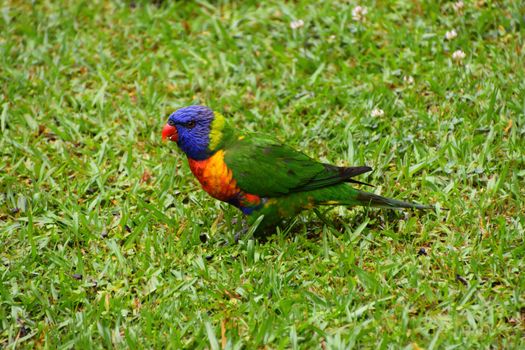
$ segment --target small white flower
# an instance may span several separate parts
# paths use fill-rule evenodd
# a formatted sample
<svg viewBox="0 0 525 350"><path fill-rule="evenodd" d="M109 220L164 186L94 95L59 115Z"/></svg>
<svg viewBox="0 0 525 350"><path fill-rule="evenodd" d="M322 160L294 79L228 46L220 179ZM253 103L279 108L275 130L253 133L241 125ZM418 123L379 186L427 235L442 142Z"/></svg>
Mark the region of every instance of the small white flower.
<svg viewBox="0 0 525 350"><path fill-rule="evenodd" d="M457 33L454 29L450 31L448 31L446 32L445 37L448 40L452 40L457 37Z"/></svg>
<svg viewBox="0 0 525 350"><path fill-rule="evenodd" d="M382 117L384 115L384 111L383 110L378 108L374 108L371 113L371 116L374 117Z"/></svg>
<svg viewBox="0 0 525 350"><path fill-rule="evenodd" d="M354 21L356 21L360 22L364 21L365 17L368 12L368 10L366 7L362 6L357 6L353 8L352 13L352 17Z"/></svg>
<svg viewBox="0 0 525 350"><path fill-rule="evenodd" d="M296 29L300 28L304 26L304 21L300 19L301 20L296 20L291 22L290 25L291 29L295 30Z"/></svg>
<svg viewBox="0 0 525 350"><path fill-rule="evenodd" d="M411 76L405 76L404 75L403 80L406 84L410 85L414 84L414 78Z"/></svg>
<svg viewBox="0 0 525 350"><path fill-rule="evenodd" d="M464 7L464 2L460 0L461 1L458 1L452 4L453 7L456 12L457 12L461 11Z"/></svg>
<svg viewBox="0 0 525 350"><path fill-rule="evenodd" d="M456 50L452 55L452 59L458 62L462 61L466 56L466 54L461 50Z"/></svg>

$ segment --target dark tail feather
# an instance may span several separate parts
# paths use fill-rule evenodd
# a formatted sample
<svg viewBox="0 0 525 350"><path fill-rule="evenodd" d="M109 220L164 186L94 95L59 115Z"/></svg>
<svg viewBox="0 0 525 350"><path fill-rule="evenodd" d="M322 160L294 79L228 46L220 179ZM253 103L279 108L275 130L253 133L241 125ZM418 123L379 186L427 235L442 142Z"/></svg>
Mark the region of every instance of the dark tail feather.
<svg viewBox="0 0 525 350"><path fill-rule="evenodd" d="M344 167L340 168L341 176L346 179L345 182L353 183L367 186L374 187L373 185L367 183L352 179L352 177L368 172L372 170L372 168L368 166L360 166L358 167Z"/></svg>
<svg viewBox="0 0 525 350"><path fill-rule="evenodd" d="M328 164L324 164L326 168L336 172L337 176L341 178L345 182L353 183L367 186L374 187L373 185L367 183L352 179L354 177L372 170L372 168L368 166L346 167L339 167Z"/></svg>
<svg viewBox="0 0 525 350"><path fill-rule="evenodd" d="M342 178L351 178L364 173L368 172L372 170L372 168L368 166L359 166L357 167L338 167L339 169L340 174Z"/></svg>
<svg viewBox="0 0 525 350"><path fill-rule="evenodd" d="M413 203L405 202L394 199L384 197L371 193L357 191L357 201L359 201L361 205L366 206L376 207L383 208L405 208L426 209L430 209L434 210L436 208L431 205L424 205Z"/></svg>
<svg viewBox="0 0 525 350"><path fill-rule="evenodd" d="M375 187L376 186L367 183L352 179L349 179L345 182L353 183L361 185L363 185L371 187Z"/></svg>

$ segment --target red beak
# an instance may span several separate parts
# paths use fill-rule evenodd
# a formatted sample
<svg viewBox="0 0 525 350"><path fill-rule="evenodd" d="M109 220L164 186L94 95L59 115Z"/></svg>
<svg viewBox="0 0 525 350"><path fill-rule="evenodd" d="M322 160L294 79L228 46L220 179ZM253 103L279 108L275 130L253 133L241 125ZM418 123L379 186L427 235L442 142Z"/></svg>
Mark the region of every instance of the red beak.
<svg viewBox="0 0 525 350"><path fill-rule="evenodd" d="M162 139L163 141L167 139L168 139L171 141L178 142L178 133L176 127L168 124L166 124L163 129L162 132Z"/></svg>

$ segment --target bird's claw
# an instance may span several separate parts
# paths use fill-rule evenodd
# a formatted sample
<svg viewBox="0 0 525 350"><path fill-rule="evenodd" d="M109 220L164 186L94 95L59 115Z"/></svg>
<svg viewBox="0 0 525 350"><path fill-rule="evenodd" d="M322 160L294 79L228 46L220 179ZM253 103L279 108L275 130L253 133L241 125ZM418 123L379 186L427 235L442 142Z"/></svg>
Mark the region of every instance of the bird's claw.
<svg viewBox="0 0 525 350"><path fill-rule="evenodd" d="M246 226L239 231L235 233L234 238L234 242L237 244L242 237L247 233L248 229Z"/></svg>

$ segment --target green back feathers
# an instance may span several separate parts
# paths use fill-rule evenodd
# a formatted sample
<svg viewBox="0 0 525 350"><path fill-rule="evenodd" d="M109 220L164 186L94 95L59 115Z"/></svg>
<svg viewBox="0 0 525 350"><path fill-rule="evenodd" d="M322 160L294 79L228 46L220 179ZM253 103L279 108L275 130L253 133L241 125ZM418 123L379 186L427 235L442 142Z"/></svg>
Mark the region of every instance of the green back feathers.
<svg viewBox="0 0 525 350"><path fill-rule="evenodd" d="M225 145L225 161L239 187L246 192L265 197L277 197L293 193L318 189L349 181L351 177L372 170L368 167L360 167L352 168L338 167L317 162L304 154L297 151L270 138L257 135L250 135L234 139Z"/></svg>

